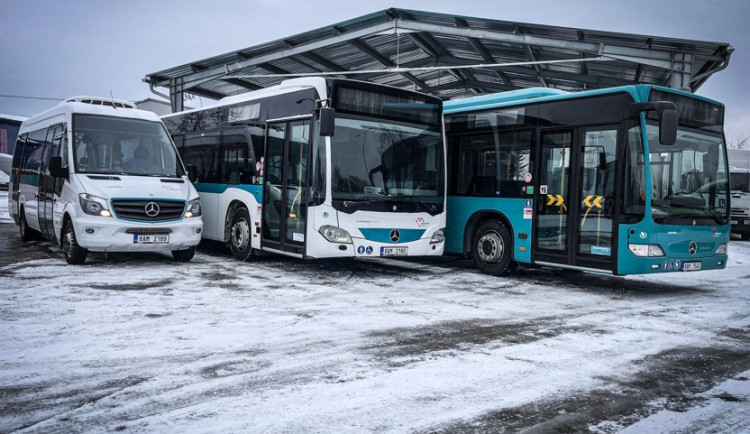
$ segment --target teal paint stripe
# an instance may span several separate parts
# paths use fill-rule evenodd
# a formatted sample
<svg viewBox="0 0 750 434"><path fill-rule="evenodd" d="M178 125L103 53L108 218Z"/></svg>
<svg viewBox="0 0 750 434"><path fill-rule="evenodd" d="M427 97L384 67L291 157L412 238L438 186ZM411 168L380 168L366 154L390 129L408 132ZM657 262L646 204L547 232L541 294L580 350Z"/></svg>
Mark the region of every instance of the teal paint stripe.
<svg viewBox="0 0 750 434"><path fill-rule="evenodd" d="M246 191L252 194L256 195L262 192L262 185L244 185L209 183L197 183L193 185L199 193L208 193L221 194L225 192L228 188L235 188Z"/></svg>
<svg viewBox="0 0 750 434"><path fill-rule="evenodd" d="M393 243L390 238L390 234L395 229L367 228L359 228L360 231L367 240L381 243L398 244L411 242L419 240L426 231L422 229L397 229L400 233L400 238L398 242Z"/></svg>

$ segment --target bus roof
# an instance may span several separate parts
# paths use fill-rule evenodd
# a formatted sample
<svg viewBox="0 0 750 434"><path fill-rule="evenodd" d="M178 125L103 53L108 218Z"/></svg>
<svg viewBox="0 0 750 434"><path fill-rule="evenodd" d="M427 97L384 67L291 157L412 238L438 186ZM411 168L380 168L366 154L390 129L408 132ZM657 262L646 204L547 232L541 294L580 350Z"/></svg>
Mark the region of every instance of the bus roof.
<svg viewBox="0 0 750 434"><path fill-rule="evenodd" d="M24 132L34 128L38 124L62 115L68 117L75 113L81 113L108 116L114 116L132 118L154 121L159 121L160 119L155 113L148 111L137 109L134 103L121 100L114 100L110 98L83 96L77 96L66 99L53 107L24 120L18 132Z"/></svg>
<svg viewBox="0 0 750 434"><path fill-rule="evenodd" d="M594 96L622 92L630 93L637 102L646 102L651 90L656 89L706 101L723 107L721 103L695 94L671 88L644 84L608 88L577 92L567 92L556 89L538 87L466 98L452 100L444 102L444 113L447 114L518 105Z"/></svg>

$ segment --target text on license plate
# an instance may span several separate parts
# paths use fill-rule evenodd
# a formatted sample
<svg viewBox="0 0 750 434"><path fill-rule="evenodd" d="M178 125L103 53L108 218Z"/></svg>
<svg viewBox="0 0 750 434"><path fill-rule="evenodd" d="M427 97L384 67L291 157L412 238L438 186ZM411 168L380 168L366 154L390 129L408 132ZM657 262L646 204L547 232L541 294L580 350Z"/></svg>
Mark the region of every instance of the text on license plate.
<svg viewBox="0 0 750 434"><path fill-rule="evenodd" d="M169 235L164 234L142 235L135 234L133 237L133 243L169 243Z"/></svg>
<svg viewBox="0 0 750 434"><path fill-rule="evenodd" d="M404 256L408 255L408 247L381 247L380 252L380 256Z"/></svg>
<svg viewBox="0 0 750 434"><path fill-rule="evenodd" d="M701 262L684 262L683 265L683 271L697 271L701 270Z"/></svg>

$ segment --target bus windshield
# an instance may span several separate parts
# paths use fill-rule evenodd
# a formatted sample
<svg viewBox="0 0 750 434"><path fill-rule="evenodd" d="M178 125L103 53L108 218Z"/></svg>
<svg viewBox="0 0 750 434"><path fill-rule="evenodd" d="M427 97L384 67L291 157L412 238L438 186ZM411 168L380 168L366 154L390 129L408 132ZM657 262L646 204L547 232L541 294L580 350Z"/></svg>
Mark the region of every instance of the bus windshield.
<svg viewBox="0 0 750 434"><path fill-rule="evenodd" d="M726 169L724 142L720 134L712 134L701 131L682 128L678 130L677 141L674 145L665 146L660 144L658 138L658 127L648 124L647 131L650 154L652 184L651 189L653 218L657 223L672 224L684 224L688 221L706 225L726 224L729 212L729 193Z"/></svg>
<svg viewBox="0 0 750 434"><path fill-rule="evenodd" d="M443 211L443 164L443 144L439 128L426 127L422 125L359 118L354 116L337 116L335 134L331 139L332 181L332 200L337 209L349 213L358 210L422 212L426 211L434 215Z"/></svg>
<svg viewBox="0 0 750 434"><path fill-rule="evenodd" d="M75 114L74 119L73 140L74 138L73 154L76 173L83 173L113 175L141 175L167 177L181 177L184 172L165 128L161 123L139 119L82 114Z"/></svg>

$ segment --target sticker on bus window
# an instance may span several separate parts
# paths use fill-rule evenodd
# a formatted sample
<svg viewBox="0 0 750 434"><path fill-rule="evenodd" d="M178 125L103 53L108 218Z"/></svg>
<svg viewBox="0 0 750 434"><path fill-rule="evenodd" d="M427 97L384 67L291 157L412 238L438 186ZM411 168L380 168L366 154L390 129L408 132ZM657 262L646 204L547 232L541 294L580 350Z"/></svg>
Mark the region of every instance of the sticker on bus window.
<svg viewBox="0 0 750 434"><path fill-rule="evenodd" d="M533 178L531 173L526 173L524 176L524 181L527 183L531 183Z"/></svg>
<svg viewBox="0 0 750 434"><path fill-rule="evenodd" d="M294 234L293 232L293 241L298 242L304 242L304 234L295 232Z"/></svg>
<svg viewBox="0 0 750 434"><path fill-rule="evenodd" d="M605 246L591 246L591 251L590 253L594 255L611 256L611 247Z"/></svg>
<svg viewBox="0 0 750 434"><path fill-rule="evenodd" d="M548 188L548 186L546 185L540 185L540 194L543 195L547 194Z"/></svg>
<svg viewBox="0 0 750 434"><path fill-rule="evenodd" d="M533 213L533 209L531 208L524 208L523 214L523 218L526 219L532 219Z"/></svg>

